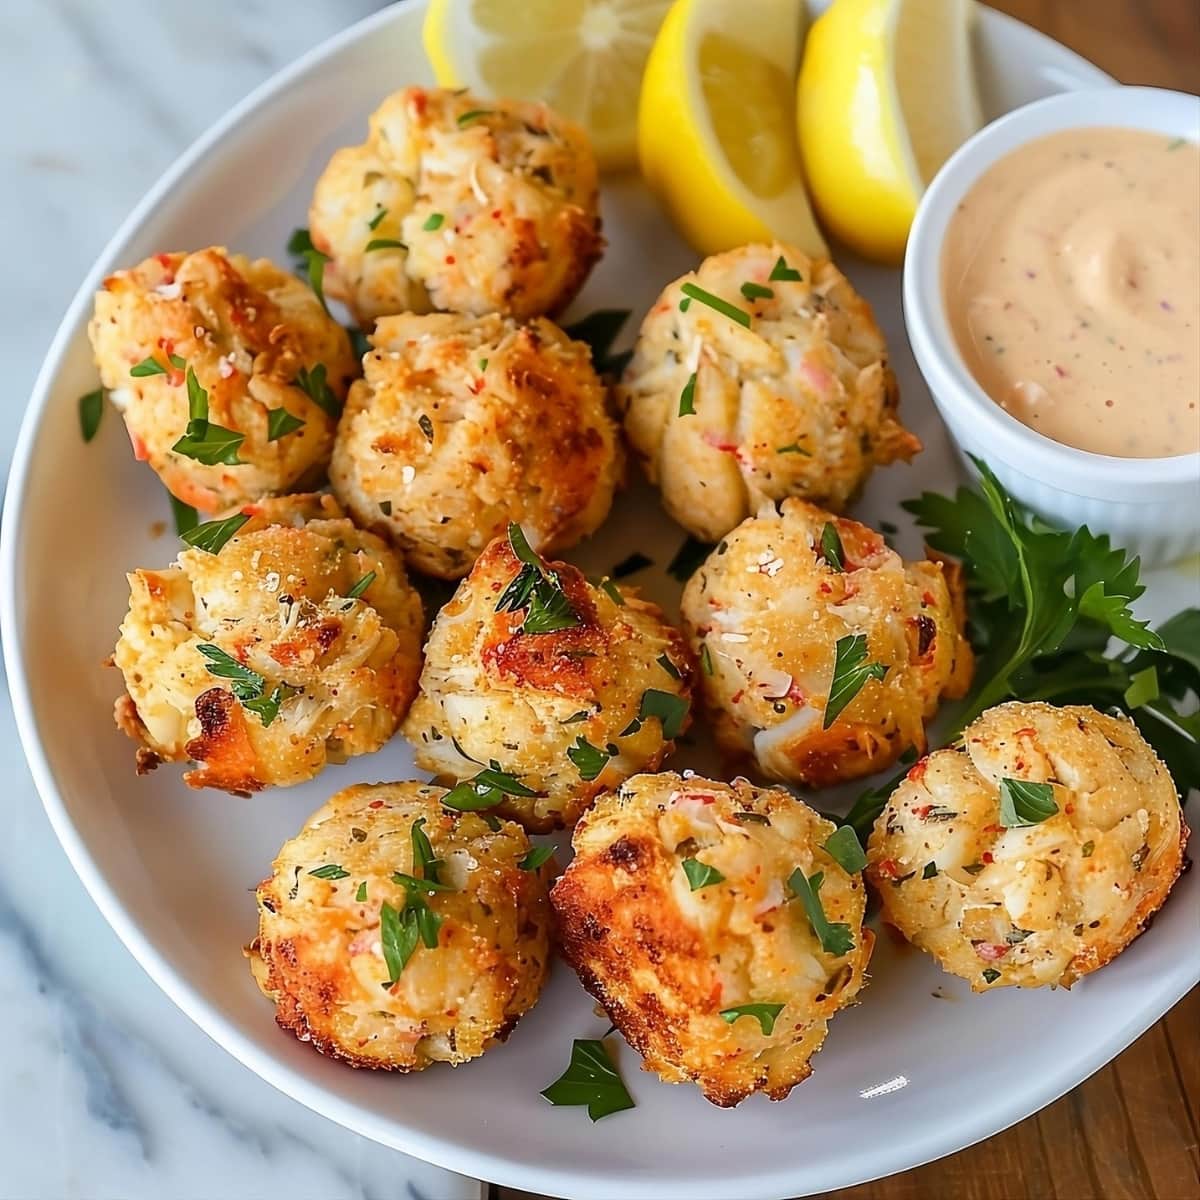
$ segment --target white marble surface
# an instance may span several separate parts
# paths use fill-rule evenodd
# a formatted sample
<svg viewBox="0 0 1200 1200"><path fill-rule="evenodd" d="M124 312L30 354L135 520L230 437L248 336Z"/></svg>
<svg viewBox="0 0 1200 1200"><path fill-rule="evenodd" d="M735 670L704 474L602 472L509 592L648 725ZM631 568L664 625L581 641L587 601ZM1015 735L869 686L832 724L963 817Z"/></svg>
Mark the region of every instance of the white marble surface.
<svg viewBox="0 0 1200 1200"><path fill-rule="evenodd" d="M74 876L46 821L21 755L6 691L0 699L0 792L6 818L0 870L0 1200L209 1200L249 1200L278 1195L305 1200L479 1200L480 1185L412 1161L333 1125L271 1089L212 1043L158 991L116 939ZM0 376L7 386L0 429L0 475L7 473L20 416L46 345L81 277L126 212L174 157L225 109L281 66L332 32L382 5L361 0L5 0L0 6L0 104L7 117L0 135L0 222L10 283L0 323Z"/></svg>

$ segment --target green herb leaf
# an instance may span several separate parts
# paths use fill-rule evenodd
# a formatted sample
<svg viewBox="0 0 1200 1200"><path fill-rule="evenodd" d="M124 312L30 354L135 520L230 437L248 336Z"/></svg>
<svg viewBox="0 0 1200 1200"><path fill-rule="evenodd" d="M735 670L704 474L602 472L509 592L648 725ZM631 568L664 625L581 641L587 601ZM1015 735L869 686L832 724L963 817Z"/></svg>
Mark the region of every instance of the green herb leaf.
<svg viewBox="0 0 1200 1200"><path fill-rule="evenodd" d="M777 447L775 451L778 454L785 454L794 453L806 457L812 457L811 451L805 448L795 441L786 445Z"/></svg>
<svg viewBox="0 0 1200 1200"><path fill-rule="evenodd" d="M152 356L148 356L131 368L129 374L134 377L147 377L161 374L165 375L169 373L166 367L157 359ZM187 363L178 355L172 354L168 356L171 365L177 370L183 370Z"/></svg>
<svg viewBox="0 0 1200 1200"><path fill-rule="evenodd" d="M599 580L597 584L609 597L618 607L626 607L626 602L619 588L613 580L606 575Z"/></svg>
<svg viewBox="0 0 1200 1200"><path fill-rule="evenodd" d="M228 517L195 525L180 534L182 540L193 547L216 555L220 550L250 518L248 514L238 513Z"/></svg>
<svg viewBox="0 0 1200 1200"><path fill-rule="evenodd" d="M982 976L985 982L991 984L1001 977L1001 972L993 968L985 968L982 972Z"/></svg>
<svg viewBox="0 0 1200 1200"><path fill-rule="evenodd" d="M836 718L858 694L868 679L882 680L887 672L887 667L881 663L867 661L868 649L866 636L862 633L840 637L835 645L835 664L823 721L823 728L828 729Z"/></svg>
<svg viewBox="0 0 1200 1200"><path fill-rule="evenodd" d="M601 773L612 756L606 748L602 749L592 745L580 734L576 741L567 750L567 755L578 771L582 779L589 782L595 780Z"/></svg>
<svg viewBox="0 0 1200 1200"><path fill-rule="evenodd" d="M367 884L365 880L359 883L355 896L356 902L361 903L366 901L368 897L367 892Z"/></svg>
<svg viewBox="0 0 1200 1200"><path fill-rule="evenodd" d="M848 925L840 922L829 922L819 898L819 892L824 880L822 871L806 878L801 868L796 868L789 879L788 885L792 893L802 904L814 933L826 953L840 957L852 952L855 945Z"/></svg>
<svg viewBox="0 0 1200 1200"><path fill-rule="evenodd" d="M705 641L701 643L700 652L700 661L703 672L706 676L711 677L714 675L714 667L708 643Z"/></svg>
<svg viewBox="0 0 1200 1200"><path fill-rule="evenodd" d="M414 894L434 894L440 892L453 892L457 890L451 885L430 878L421 878L402 872L397 871L392 873L391 879L393 883Z"/></svg>
<svg viewBox="0 0 1200 1200"><path fill-rule="evenodd" d="M100 425L104 409L104 392L102 388L82 395L78 400L78 415L81 433L84 442L88 443L95 437Z"/></svg>
<svg viewBox="0 0 1200 1200"><path fill-rule="evenodd" d="M708 291L689 281L681 284L681 291L687 297L705 305L746 328L751 326L751 315L743 309L732 303Z"/></svg>
<svg viewBox="0 0 1200 1200"><path fill-rule="evenodd" d="M205 421L203 434L199 436L186 432L172 447L172 451L207 466L224 465L245 465L237 455L246 436L242 433Z"/></svg>
<svg viewBox="0 0 1200 1200"><path fill-rule="evenodd" d="M431 419L427 414L421 413L418 419L418 424L423 434L429 442L435 441L435 430Z"/></svg>
<svg viewBox="0 0 1200 1200"><path fill-rule="evenodd" d="M922 873L922 879L929 879L938 876L938 869L934 861L930 861L924 866Z"/></svg>
<svg viewBox="0 0 1200 1200"><path fill-rule="evenodd" d="M735 812L732 819L742 824L747 824L770 825L770 819L765 815L751 811Z"/></svg>
<svg viewBox="0 0 1200 1200"><path fill-rule="evenodd" d="M315 249L311 239L310 233L307 228L295 228L286 243L287 252L294 257L301 258L308 252Z"/></svg>
<svg viewBox="0 0 1200 1200"><path fill-rule="evenodd" d="M742 284L740 290L742 295L748 300L774 298L774 291L770 288L752 281L747 281Z"/></svg>
<svg viewBox="0 0 1200 1200"><path fill-rule="evenodd" d="M252 700L260 696L264 692L266 681L262 675L240 662L218 646L211 644L199 644L196 649L206 660L206 669L215 677L231 681L233 694L241 701Z"/></svg>
<svg viewBox="0 0 1200 1200"><path fill-rule="evenodd" d="M275 441L305 426L305 421L291 414L286 408L282 407L268 410L268 442Z"/></svg>
<svg viewBox="0 0 1200 1200"><path fill-rule="evenodd" d="M1088 858L1092 856L1095 848L1095 844L1093 840L1087 840L1081 847L1081 856L1084 858Z"/></svg>
<svg viewBox="0 0 1200 1200"><path fill-rule="evenodd" d="M424 830L426 819L420 816L413 824L411 831L411 839L413 855L414 869L419 870L424 879L433 882L438 882L442 862L435 857L430 841Z"/></svg>
<svg viewBox="0 0 1200 1200"><path fill-rule="evenodd" d="M324 268L330 257L314 247L310 247L303 255L305 271L309 284L327 314L329 311L323 288Z"/></svg>
<svg viewBox="0 0 1200 1200"><path fill-rule="evenodd" d="M714 549L714 545L702 542L690 535L681 545L667 567L667 571L674 579L686 583Z"/></svg>
<svg viewBox="0 0 1200 1200"><path fill-rule="evenodd" d="M269 693L243 701L243 707L259 716L264 727L268 727L278 715L282 703L292 696L298 694L299 690L281 682Z"/></svg>
<svg viewBox="0 0 1200 1200"><path fill-rule="evenodd" d="M867 864L867 858L851 826L842 825L823 843L823 848L849 875L861 872Z"/></svg>
<svg viewBox="0 0 1200 1200"><path fill-rule="evenodd" d="M653 565L653 560L640 552L635 551L614 565L610 572L613 578L621 579L626 577Z"/></svg>
<svg viewBox="0 0 1200 1200"><path fill-rule="evenodd" d="M660 720L664 739L670 741L678 737L681 733L689 711L689 703L687 699L674 693L653 689L647 689L642 696L638 717L641 722L653 716Z"/></svg>
<svg viewBox="0 0 1200 1200"><path fill-rule="evenodd" d="M364 249L364 254L381 250L395 249L408 250L407 244L400 240L388 238L374 238L369 240Z"/></svg>
<svg viewBox="0 0 1200 1200"><path fill-rule="evenodd" d="M323 411L336 420L341 414L342 404L328 384L326 368L323 363L317 363L311 369L301 366L293 383L308 395Z"/></svg>
<svg viewBox="0 0 1200 1200"><path fill-rule="evenodd" d="M494 110L480 109L474 109L461 114L456 119L456 124L460 127L464 127L485 116L492 115Z"/></svg>
<svg viewBox="0 0 1200 1200"><path fill-rule="evenodd" d="M1053 797L1054 793L1051 784L1002 777L999 788L1000 824L1006 828L1029 826L1039 824L1056 814L1060 810Z"/></svg>
<svg viewBox="0 0 1200 1200"><path fill-rule="evenodd" d="M360 598L375 580L377 576L375 571L371 570L354 584L347 593L347 598Z"/></svg>
<svg viewBox="0 0 1200 1200"><path fill-rule="evenodd" d="M405 920L403 915L386 902L382 902L380 912L381 946L388 971L388 987L392 986L397 981L415 950L421 934L414 919ZM411 910L406 907L404 911L406 917Z"/></svg>
<svg viewBox="0 0 1200 1200"><path fill-rule="evenodd" d="M372 231L375 231L387 215L388 209L380 206L375 214L368 222L368 228Z"/></svg>
<svg viewBox="0 0 1200 1200"><path fill-rule="evenodd" d="M497 612L526 610L521 632L532 634L546 633L579 626L581 622L562 588L557 574L544 567L543 561L531 548L520 526L511 522L508 527L509 545L523 567L501 595L496 607Z"/></svg>
<svg viewBox="0 0 1200 1200"><path fill-rule="evenodd" d="M695 414L694 397L697 380L697 374L694 370L689 376L681 393L679 402L678 417Z"/></svg>
<svg viewBox="0 0 1200 1200"><path fill-rule="evenodd" d="M616 1069L607 1047L601 1040L574 1039L569 1067L558 1079L540 1094L554 1106L586 1106L589 1116L593 1122L611 1114L634 1107L634 1103Z"/></svg>
<svg viewBox="0 0 1200 1200"><path fill-rule="evenodd" d="M350 873L345 870L338 864L327 864L309 871L309 875L325 880L339 880L348 877Z"/></svg>
<svg viewBox="0 0 1200 1200"><path fill-rule="evenodd" d="M657 664L674 680L681 680L682 677L680 672L668 655L664 653L656 659Z"/></svg>
<svg viewBox="0 0 1200 1200"><path fill-rule="evenodd" d="M779 256L768 277L769 281L802 281L802 274L788 265L783 255Z"/></svg>
<svg viewBox="0 0 1200 1200"><path fill-rule="evenodd" d="M827 564L836 572L841 573L845 572L845 552L836 526L831 522L825 522L820 537L821 554Z"/></svg>
<svg viewBox="0 0 1200 1200"><path fill-rule="evenodd" d="M460 811L482 811L501 804L506 796L535 797L537 792L523 785L514 774L504 771L496 761L492 760L490 764L470 780L460 782L441 800L444 806Z"/></svg>
<svg viewBox="0 0 1200 1200"><path fill-rule="evenodd" d="M731 1025L744 1015L757 1019L763 1036L770 1036L773 1032L777 1017L784 1007L783 1003L772 1004L768 1003L752 1003L732 1007L720 1011L721 1017Z"/></svg>
<svg viewBox="0 0 1200 1200"><path fill-rule="evenodd" d="M681 865L692 892L724 882L726 877L717 869L693 857L682 859Z"/></svg>
<svg viewBox="0 0 1200 1200"><path fill-rule="evenodd" d="M429 215L422 226L423 230L428 231L435 231L443 225L444 221L444 214L438 212L434 212Z"/></svg>
<svg viewBox="0 0 1200 1200"><path fill-rule="evenodd" d="M612 355L612 346L630 315L630 310L601 309L593 312L563 330L573 340L584 342L590 347L593 366L597 372L615 374L618 360L626 357Z"/></svg>
<svg viewBox="0 0 1200 1200"><path fill-rule="evenodd" d="M555 848L551 845L533 846L518 863L519 868L526 871L533 872L538 870L553 857Z"/></svg>
<svg viewBox="0 0 1200 1200"><path fill-rule="evenodd" d="M177 534L181 537L198 527L199 521L196 509L175 497L172 493L168 492L168 496Z"/></svg>

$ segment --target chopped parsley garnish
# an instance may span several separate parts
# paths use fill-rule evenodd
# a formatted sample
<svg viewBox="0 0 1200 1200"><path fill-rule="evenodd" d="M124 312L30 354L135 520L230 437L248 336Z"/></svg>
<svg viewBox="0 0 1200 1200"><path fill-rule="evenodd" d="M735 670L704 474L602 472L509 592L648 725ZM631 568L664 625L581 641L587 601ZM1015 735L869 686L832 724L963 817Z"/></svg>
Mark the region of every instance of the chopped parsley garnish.
<svg viewBox="0 0 1200 1200"><path fill-rule="evenodd" d="M81 434L85 443L90 442L95 436L99 428L103 414L104 406L104 392L102 388L82 395L78 401L78 414Z"/></svg>
<svg viewBox="0 0 1200 1200"><path fill-rule="evenodd" d="M385 218L389 210L380 206L372 218L368 222L368 228L373 232Z"/></svg>
<svg viewBox="0 0 1200 1200"><path fill-rule="evenodd" d="M986 983L991 984L1000 978L1001 972L993 968L985 968L982 972L982 977Z"/></svg>
<svg viewBox="0 0 1200 1200"><path fill-rule="evenodd" d="M742 284L740 289L741 293L746 299L751 301L761 298L774 298L774 291L770 288L752 281L747 281Z"/></svg>
<svg viewBox="0 0 1200 1200"><path fill-rule="evenodd" d="M375 571L371 570L354 584L347 593L347 598L360 598L375 580L377 576Z"/></svg>
<svg viewBox="0 0 1200 1200"><path fill-rule="evenodd" d="M250 518L248 514L238 513L228 517L195 525L180 534L182 540L193 547L216 555L230 539Z"/></svg>
<svg viewBox="0 0 1200 1200"><path fill-rule="evenodd" d="M296 417L285 408L268 409L268 442L277 440L302 428L305 424L304 420Z"/></svg>
<svg viewBox="0 0 1200 1200"><path fill-rule="evenodd" d="M889 669L883 664L867 661L868 649L866 634L843 635L835 644L835 664L823 721L823 728L828 729L840 714L857 695L869 679L882 680Z"/></svg>
<svg viewBox="0 0 1200 1200"><path fill-rule="evenodd" d="M392 502L389 500L384 500L379 502L379 508L381 513L386 516L390 516L392 513Z"/></svg>
<svg viewBox="0 0 1200 1200"><path fill-rule="evenodd" d="M732 819L742 824L749 824L770 825L770 820L766 815L750 811L739 812L734 813Z"/></svg>
<svg viewBox="0 0 1200 1200"><path fill-rule="evenodd" d="M1168 142L1165 149L1169 152L1177 150L1186 144L1186 139L1182 137L1175 137Z"/></svg>
<svg viewBox="0 0 1200 1200"><path fill-rule="evenodd" d="M373 238L369 240L364 249L364 253L366 253L389 249L397 249L408 250L407 244L400 240L388 238Z"/></svg>
<svg viewBox="0 0 1200 1200"><path fill-rule="evenodd" d="M189 365L186 372L186 382L189 405L189 421L184 434L171 448L174 452L208 466L223 465L243 465L238 453L246 435L208 421L208 395Z"/></svg>
<svg viewBox="0 0 1200 1200"><path fill-rule="evenodd" d="M322 363L317 363L310 369L306 367L300 368L293 382L313 400L319 407L335 420L341 415L342 405L328 384L326 366Z"/></svg>
<svg viewBox="0 0 1200 1200"><path fill-rule="evenodd" d="M664 653L656 659L657 664L672 678L676 680L680 680L681 676L680 672L668 655Z"/></svg>
<svg viewBox="0 0 1200 1200"><path fill-rule="evenodd" d="M435 437L434 427L431 419L427 414L423 413L418 417L418 425L424 435L428 441L433 442Z"/></svg>
<svg viewBox="0 0 1200 1200"><path fill-rule="evenodd" d="M922 873L921 878L926 880L938 876L938 869L935 861L930 861L924 866Z"/></svg>
<svg viewBox="0 0 1200 1200"><path fill-rule="evenodd" d="M720 1011L721 1017L731 1025L744 1015L755 1018L759 1023L763 1036L770 1036L773 1032L777 1017L784 1007L783 1003L752 1003L732 1007Z"/></svg>
<svg viewBox="0 0 1200 1200"><path fill-rule="evenodd" d="M280 683L268 694L266 690L266 679L257 672L241 663L219 647L211 644L199 644L196 649L206 659L205 668L215 677L229 681L232 694L242 703L243 707L259 716L264 727L268 727L277 716L281 704L299 690Z"/></svg>
<svg viewBox="0 0 1200 1200"><path fill-rule="evenodd" d="M616 1069L609 1051L603 1041L590 1039L574 1039L569 1066L559 1079L541 1092L542 1096L554 1106L586 1106L590 1118L593 1122L611 1114L634 1107L634 1103Z"/></svg>
<svg viewBox="0 0 1200 1200"><path fill-rule="evenodd" d="M521 632L531 634L547 633L575 627L581 623L560 584L558 574L545 568L543 561L531 548L520 526L511 522L508 527L509 544L514 554L523 565L520 571L502 594L496 607L497 612L526 610Z"/></svg>
<svg viewBox="0 0 1200 1200"><path fill-rule="evenodd" d="M695 414L694 396L697 380L697 374L694 370L689 376L680 395L678 417Z"/></svg>
<svg viewBox="0 0 1200 1200"><path fill-rule="evenodd" d="M365 880L359 883L355 896L356 902L361 903L366 901L368 897L367 892L367 884Z"/></svg>
<svg viewBox="0 0 1200 1200"><path fill-rule="evenodd" d="M626 607L626 602L619 588L613 580L606 575L599 580L597 584L609 597L618 607Z"/></svg>
<svg viewBox="0 0 1200 1200"><path fill-rule="evenodd" d="M845 569L845 551L837 529L833 522L825 522L820 537L820 546L821 554L825 561L835 572L844 573Z"/></svg>
<svg viewBox="0 0 1200 1200"><path fill-rule="evenodd" d="M793 894L802 904L814 933L826 953L840 957L853 950L855 945L848 924L828 921L819 897L819 892L824 880L823 872L818 872L807 878L801 868L796 868L788 880L788 885Z"/></svg>
<svg viewBox="0 0 1200 1200"><path fill-rule="evenodd" d="M494 110L480 109L474 109L458 115L456 119L456 124L460 127L464 127L481 118L487 116L492 115Z"/></svg>
<svg viewBox="0 0 1200 1200"><path fill-rule="evenodd" d="M714 667L709 646L706 641L701 643L700 654L700 661L703 673L711 678L714 674Z"/></svg>
<svg viewBox="0 0 1200 1200"><path fill-rule="evenodd" d="M1088 858L1093 855L1095 848L1095 844L1093 840L1087 840L1081 847L1081 856L1084 858Z"/></svg>
<svg viewBox="0 0 1200 1200"><path fill-rule="evenodd" d="M687 699L674 693L653 689L647 689L642 696L638 717L640 723L653 716L660 720L664 739L672 740L678 737L681 733L689 711L689 703Z"/></svg>
<svg viewBox="0 0 1200 1200"><path fill-rule="evenodd" d="M551 845L533 846L518 863L519 868L526 871L533 872L538 870L553 857L555 848Z"/></svg>
<svg viewBox="0 0 1200 1200"><path fill-rule="evenodd" d="M597 748L590 743L580 734L576 741L567 750L567 755L578 771L582 779L589 782L595 780L602 772L612 755L607 748Z"/></svg>
<svg viewBox="0 0 1200 1200"><path fill-rule="evenodd" d="M725 876L717 869L693 857L682 859L681 865L689 884L690 890L694 892L725 881Z"/></svg>
<svg viewBox="0 0 1200 1200"><path fill-rule="evenodd" d="M309 875L325 880L339 880L348 877L350 873L337 864L325 864L325 865L309 871Z"/></svg>
<svg viewBox="0 0 1200 1200"><path fill-rule="evenodd" d="M196 509L180 500L168 491L168 496L177 534L181 537L198 527L199 521Z"/></svg>
<svg viewBox="0 0 1200 1200"><path fill-rule="evenodd" d="M158 360L151 356L144 359L131 368L129 374L134 377L147 377L161 374L165 375L169 374L168 369ZM185 360L178 355L172 354L168 356L171 366L178 370L183 370L186 365Z"/></svg>
<svg viewBox="0 0 1200 1200"><path fill-rule="evenodd" d="M803 447L796 441L791 443L777 447L775 451L778 454L785 454L794 453L806 457L812 457L811 451Z"/></svg>
<svg viewBox="0 0 1200 1200"><path fill-rule="evenodd" d="M293 230L286 245L287 252L294 257L301 258L309 251L315 249L311 240L310 231L306 228L300 227Z"/></svg>
<svg viewBox="0 0 1200 1200"><path fill-rule="evenodd" d="M445 806L458 811L479 811L497 807L507 796L534 797L537 793L520 782L514 774L504 771L496 760L492 760L489 765L472 778L458 783L441 800Z"/></svg>
<svg viewBox="0 0 1200 1200"><path fill-rule="evenodd" d="M408 917L413 911L406 905L402 914L385 901L380 907L380 932L381 946L388 971L387 987L391 987L397 981L416 948L420 935L414 916Z"/></svg>
<svg viewBox="0 0 1200 1200"><path fill-rule="evenodd" d="M423 224L422 228L426 231L435 231L441 227L444 222L444 215L439 212L434 212L429 215Z"/></svg>
<svg viewBox="0 0 1200 1200"><path fill-rule="evenodd" d="M426 819L420 816L413 824L411 834L414 870L419 869L423 879L437 883L442 861L436 858L428 837L424 830Z"/></svg>
<svg viewBox="0 0 1200 1200"><path fill-rule="evenodd" d="M682 284L681 290L685 296L705 305L724 316L747 328L751 326L751 315L743 309L689 281Z"/></svg>
<svg viewBox="0 0 1200 1200"><path fill-rule="evenodd" d="M297 270L303 268L311 288L328 314L328 309L323 290L324 265L330 257L318 250L312 242L309 230L305 228L296 228L287 242L287 251L297 259Z"/></svg>
<svg viewBox="0 0 1200 1200"><path fill-rule="evenodd" d="M581 710L566 718L558 723L563 724L568 724L577 723L588 720L593 714L587 710Z"/></svg>
<svg viewBox="0 0 1200 1200"><path fill-rule="evenodd" d="M769 281L787 281L798 282L803 280L800 272L790 267L783 255L779 256L768 277Z"/></svg>
<svg viewBox="0 0 1200 1200"><path fill-rule="evenodd" d="M400 871L394 871L391 876L391 881L414 895L433 894L440 892L452 892L456 890L453 886L433 879L417 877Z"/></svg>
<svg viewBox="0 0 1200 1200"><path fill-rule="evenodd" d="M481 373L486 372L490 360L486 356L478 361L478 368Z"/></svg>
<svg viewBox="0 0 1200 1200"><path fill-rule="evenodd" d="M593 366L598 373L619 374L629 359L631 352L612 353L612 346L630 315L630 310L601 309L588 315L572 325L564 327L564 332L574 340L583 342L590 347Z"/></svg>
<svg viewBox="0 0 1200 1200"><path fill-rule="evenodd" d="M853 830L847 826L841 826L823 843L823 849L849 874L854 874L863 870L867 863L867 858Z"/></svg>
<svg viewBox="0 0 1200 1200"><path fill-rule="evenodd" d="M667 573L680 582L686 582L696 570L705 560L714 548L712 544L701 542L690 535L681 545L667 567Z"/></svg>
<svg viewBox="0 0 1200 1200"><path fill-rule="evenodd" d="M653 560L640 552L635 551L612 567L611 574L614 578L621 579L652 565Z"/></svg>
<svg viewBox="0 0 1200 1200"><path fill-rule="evenodd" d="M1002 777L999 788L999 823L1006 828L1022 827L1040 824L1060 811L1054 799L1053 787L1046 783L1026 781Z"/></svg>

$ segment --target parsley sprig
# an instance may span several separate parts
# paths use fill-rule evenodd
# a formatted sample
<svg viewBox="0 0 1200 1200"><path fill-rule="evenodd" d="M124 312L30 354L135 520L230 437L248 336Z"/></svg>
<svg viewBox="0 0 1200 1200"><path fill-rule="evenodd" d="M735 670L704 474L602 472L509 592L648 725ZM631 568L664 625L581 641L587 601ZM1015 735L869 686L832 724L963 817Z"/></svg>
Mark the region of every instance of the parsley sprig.
<svg viewBox="0 0 1200 1200"><path fill-rule="evenodd" d="M199 382L192 367L186 367L186 385L189 408L189 420L184 434L172 447L172 451L208 466L225 465L243 465L244 461L237 456L246 434L220 426L209 421L208 393Z"/></svg>
<svg viewBox="0 0 1200 1200"><path fill-rule="evenodd" d="M835 664L823 720L823 728L828 729L840 714L858 694L869 679L882 680L889 669L884 664L868 661L868 647L866 635L860 633L841 637L835 643Z"/></svg>
<svg viewBox="0 0 1200 1200"><path fill-rule="evenodd" d="M826 953L840 957L852 952L855 944L848 923L830 922L825 913L819 895L824 879L824 873L819 871L807 878L802 868L797 867L789 878L788 886L794 897L801 902L814 933Z"/></svg>
<svg viewBox="0 0 1200 1200"><path fill-rule="evenodd" d="M720 1011L720 1016L731 1025L744 1016L754 1017L758 1022L763 1036L771 1036L777 1017L784 1007L784 1003L749 1003L728 1008Z"/></svg>
<svg viewBox="0 0 1200 1200"><path fill-rule="evenodd" d="M215 677L229 681L232 694L240 701L243 707L259 716L264 727L269 727L278 715L281 704L287 699L297 694L298 690L280 682L268 693L266 679L259 673L241 663L219 647L211 644L199 644L196 649L206 659L205 668Z"/></svg>
<svg viewBox="0 0 1200 1200"><path fill-rule="evenodd" d="M575 627L581 623L561 585L557 573L546 568L544 562L531 548L520 526L511 522L508 527L509 544L515 556L524 565L502 594L496 606L497 612L526 610L520 632L531 634L547 633Z"/></svg>
<svg viewBox="0 0 1200 1200"><path fill-rule="evenodd" d="M496 807L508 796L535 797L538 793L522 784L516 775L502 769L497 760L491 760L490 764L469 780L461 781L443 797L442 802L445 806L460 811L481 811Z"/></svg>
<svg viewBox="0 0 1200 1200"><path fill-rule="evenodd" d="M192 525L179 533L182 541L196 548L212 554L217 554L222 548L250 518L248 514L236 513L229 517Z"/></svg>
<svg viewBox="0 0 1200 1200"><path fill-rule="evenodd" d="M587 344L591 352L593 367L600 374L620 375L632 355L631 349L613 354L612 346L630 315L630 310L601 309L594 311L573 324L564 327L563 331L572 339Z"/></svg>
<svg viewBox="0 0 1200 1200"><path fill-rule="evenodd" d="M540 1093L551 1104L557 1106L586 1106L589 1116L593 1122L611 1114L634 1107L634 1103L617 1071L609 1050L603 1041L594 1039L574 1039L569 1066L561 1077Z"/></svg>

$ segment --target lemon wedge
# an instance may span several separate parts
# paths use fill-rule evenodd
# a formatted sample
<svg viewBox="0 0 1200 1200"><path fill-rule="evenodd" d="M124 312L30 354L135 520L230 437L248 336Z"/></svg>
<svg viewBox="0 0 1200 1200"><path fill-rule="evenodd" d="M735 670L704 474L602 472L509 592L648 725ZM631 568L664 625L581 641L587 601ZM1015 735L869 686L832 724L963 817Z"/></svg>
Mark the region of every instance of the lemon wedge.
<svg viewBox="0 0 1200 1200"><path fill-rule="evenodd" d="M783 240L814 256L826 254L825 243L814 222L803 183L794 127L793 96L806 13L804 0L675 0L656 38L643 78L638 115L638 146L643 175L694 249L706 256L753 241Z"/></svg>
<svg viewBox="0 0 1200 1200"><path fill-rule="evenodd" d="M587 128L602 168L626 168L636 163L637 103L644 64L670 0L430 0L423 29L424 46L440 86L468 88L480 95L540 100Z"/></svg>
<svg viewBox="0 0 1200 1200"><path fill-rule="evenodd" d="M923 190L946 158L983 123L969 44L975 10L973 0L836 0L812 27L803 56L797 98L799 139L806 177L818 213L830 233L867 257L892 264L901 260L912 219Z"/></svg>

